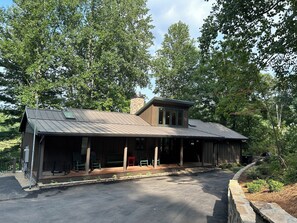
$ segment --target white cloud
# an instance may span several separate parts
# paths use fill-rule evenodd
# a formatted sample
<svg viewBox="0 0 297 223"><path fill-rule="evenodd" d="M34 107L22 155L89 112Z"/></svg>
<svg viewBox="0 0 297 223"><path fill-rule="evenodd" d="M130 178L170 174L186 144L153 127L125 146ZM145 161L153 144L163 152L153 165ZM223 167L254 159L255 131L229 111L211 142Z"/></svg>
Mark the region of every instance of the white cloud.
<svg viewBox="0 0 297 223"><path fill-rule="evenodd" d="M165 33L167 33L169 26L179 21L186 23L189 27L191 37L196 39L200 34L200 28L202 27L203 21L209 14L214 0L211 0L207 2L203 0L152 0L148 0L148 7L152 16L154 28L153 32L155 37L155 45L159 47L163 39Z"/></svg>

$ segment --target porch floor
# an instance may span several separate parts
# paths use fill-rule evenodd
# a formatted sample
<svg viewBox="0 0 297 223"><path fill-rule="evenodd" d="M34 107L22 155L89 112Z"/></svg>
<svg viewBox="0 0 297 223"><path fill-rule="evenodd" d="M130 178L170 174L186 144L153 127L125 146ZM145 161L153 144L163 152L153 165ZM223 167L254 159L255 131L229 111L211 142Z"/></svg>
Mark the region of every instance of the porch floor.
<svg viewBox="0 0 297 223"><path fill-rule="evenodd" d="M128 165L127 170L123 170L123 167L109 167L98 169L94 169L93 171L89 171L89 174L84 171L77 171L71 170L70 173L69 173L65 175L64 172L60 173L55 173L54 175L49 171L44 171L42 174L42 178L40 178L41 181L46 180L51 180L56 179L54 180L69 178L74 178L89 177L91 178L96 177L100 177L105 178L110 177L114 175L126 175L127 173L131 173L131 175L146 173L148 172L153 173L163 172L175 170L182 169L197 167L202 167L202 163L194 162L196 163L184 163L183 167L177 164L164 164L158 165L155 169L152 165L146 166L129 166ZM204 163L204 167L208 167L212 166L212 164L206 163Z"/></svg>

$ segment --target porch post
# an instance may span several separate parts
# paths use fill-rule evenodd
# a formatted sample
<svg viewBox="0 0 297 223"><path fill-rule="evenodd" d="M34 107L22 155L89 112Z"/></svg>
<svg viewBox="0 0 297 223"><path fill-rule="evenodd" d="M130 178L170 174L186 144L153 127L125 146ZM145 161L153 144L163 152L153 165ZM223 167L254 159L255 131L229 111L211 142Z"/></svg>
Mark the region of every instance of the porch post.
<svg viewBox="0 0 297 223"><path fill-rule="evenodd" d="M157 168L158 152L158 140L156 137L155 144L154 159L154 168Z"/></svg>
<svg viewBox="0 0 297 223"><path fill-rule="evenodd" d="M183 153L184 147L183 142L183 138L181 138L181 142L180 153L180 166L183 166Z"/></svg>
<svg viewBox="0 0 297 223"><path fill-rule="evenodd" d="M87 146L86 155L85 170L86 174L87 174L89 173L90 161L91 143L91 139L89 138L88 137Z"/></svg>
<svg viewBox="0 0 297 223"><path fill-rule="evenodd" d="M128 147L127 146L128 142L127 144L128 139L126 137L126 140L124 150L123 165L123 169L124 171L127 170L127 159Z"/></svg>
<svg viewBox="0 0 297 223"><path fill-rule="evenodd" d="M213 166L215 166L215 143L213 141Z"/></svg>
<svg viewBox="0 0 297 223"><path fill-rule="evenodd" d="M39 181L39 178L41 178L43 173L43 167L44 153L44 149L45 139L43 138L40 145L39 146L39 153L40 151L39 158L39 166L38 173L38 177L37 177Z"/></svg>
<svg viewBox="0 0 297 223"><path fill-rule="evenodd" d="M202 168L204 165L204 145L205 145L203 140L202 145L202 154L201 152L202 156L201 160L202 162Z"/></svg>

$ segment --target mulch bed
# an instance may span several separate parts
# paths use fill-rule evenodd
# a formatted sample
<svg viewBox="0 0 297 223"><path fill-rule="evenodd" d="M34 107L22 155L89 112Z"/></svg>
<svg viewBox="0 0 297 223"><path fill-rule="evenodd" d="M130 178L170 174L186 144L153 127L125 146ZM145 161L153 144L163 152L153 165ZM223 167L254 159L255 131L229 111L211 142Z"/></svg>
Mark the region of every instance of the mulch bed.
<svg viewBox="0 0 297 223"><path fill-rule="evenodd" d="M297 218L297 183L290 185L285 186L280 192L270 192L266 190L256 193L250 193L248 192L246 187L246 183L251 181L243 174L239 180L239 182L243 189L248 200L253 201L262 201L272 203L272 202L276 203L281 206L284 210L293 216Z"/></svg>

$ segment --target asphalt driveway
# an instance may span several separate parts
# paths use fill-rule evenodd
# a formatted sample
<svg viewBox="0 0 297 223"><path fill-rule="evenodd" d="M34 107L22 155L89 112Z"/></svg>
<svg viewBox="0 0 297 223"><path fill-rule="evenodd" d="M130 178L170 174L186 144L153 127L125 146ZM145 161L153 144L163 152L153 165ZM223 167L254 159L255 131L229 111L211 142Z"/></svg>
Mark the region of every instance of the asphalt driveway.
<svg viewBox="0 0 297 223"><path fill-rule="evenodd" d="M227 222L227 184L232 175L231 173L216 171L189 176L181 176L152 178L130 181L105 184L98 184L65 188L54 189L36 192L32 193L25 198L0 202L0 222L28 222L32 223L37 222L77 222L81 223L86 222L120 222L139 223L147 222L151 223L156 222L180 222L184 223L188 222L211 223Z"/></svg>
<svg viewBox="0 0 297 223"><path fill-rule="evenodd" d="M14 176L3 176L5 177L0 177L0 201L14 199L22 198L27 196L29 194L23 190L18 182L15 178Z"/></svg>

